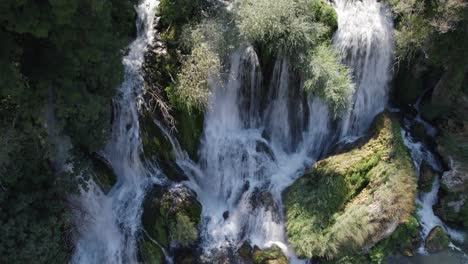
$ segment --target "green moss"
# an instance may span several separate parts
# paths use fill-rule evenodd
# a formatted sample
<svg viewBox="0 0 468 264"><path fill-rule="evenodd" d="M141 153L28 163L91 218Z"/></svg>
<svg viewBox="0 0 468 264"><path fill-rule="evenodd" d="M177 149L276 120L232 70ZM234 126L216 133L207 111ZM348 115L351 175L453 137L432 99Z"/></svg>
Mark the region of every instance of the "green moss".
<svg viewBox="0 0 468 264"><path fill-rule="evenodd" d="M433 253L438 252L442 250L447 249L450 243L450 240L448 236L445 232L442 227L438 226L437 225L434 229L433 228L426 239L426 242L425 247L428 252Z"/></svg>
<svg viewBox="0 0 468 264"><path fill-rule="evenodd" d="M102 190L104 193L108 193L110 191L117 181L117 178L112 169L105 161L100 158L96 157L91 157L92 161L92 171L91 173L94 180Z"/></svg>
<svg viewBox="0 0 468 264"><path fill-rule="evenodd" d="M144 209L142 217L142 223L149 236L163 247L167 249L169 248L170 241L178 243L181 247L187 247L193 244L198 237L198 228L201 218L201 205L196 199L195 194L184 187L177 185L165 190L165 188L160 186L154 187L148 195L149 195L144 204Z"/></svg>
<svg viewBox="0 0 468 264"><path fill-rule="evenodd" d="M197 240L198 234L197 225L187 215L182 213L177 213L175 219L171 221L169 226L171 235L171 240L174 241L183 246L188 246L192 244Z"/></svg>
<svg viewBox="0 0 468 264"><path fill-rule="evenodd" d="M146 240L140 243L140 257L143 263L148 264L162 264L166 263L165 261L165 257L160 247L156 244L150 241Z"/></svg>
<svg viewBox="0 0 468 264"><path fill-rule="evenodd" d="M400 126L397 121L391 119L388 114L383 114L376 119L372 131L372 136L366 144L350 152L330 157L317 163L314 167L298 180L283 193L286 221L286 229L289 242L299 257L325 257L331 259L346 255L350 256L356 254L363 247L379 237L381 231L394 222L403 223L409 221L410 213L414 211L414 202L416 187L416 178L410 157L402 141Z"/></svg>
<svg viewBox="0 0 468 264"><path fill-rule="evenodd" d="M255 248L252 256L253 262L255 264L287 264L288 262L287 258L284 255L282 251L277 245L273 245L272 247L262 250L258 248Z"/></svg>
<svg viewBox="0 0 468 264"><path fill-rule="evenodd" d="M405 254L405 252L412 252L417 249L419 242L419 224L415 214L413 214L404 222L400 224L396 230L387 238L381 241L376 245L369 250L369 256L373 263L383 263L385 258L391 255L396 253Z"/></svg>

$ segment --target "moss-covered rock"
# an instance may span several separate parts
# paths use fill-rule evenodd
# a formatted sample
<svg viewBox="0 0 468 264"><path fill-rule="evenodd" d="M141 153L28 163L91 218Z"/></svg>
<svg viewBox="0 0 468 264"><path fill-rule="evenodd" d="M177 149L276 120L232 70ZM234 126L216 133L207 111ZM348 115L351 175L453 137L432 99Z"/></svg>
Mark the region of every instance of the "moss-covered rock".
<svg viewBox="0 0 468 264"><path fill-rule="evenodd" d="M110 164L102 157L96 154L91 156L92 171L91 174L94 181L106 195L110 191L117 181L117 177L114 172Z"/></svg>
<svg viewBox="0 0 468 264"><path fill-rule="evenodd" d="M372 135L366 144L349 152L330 157L315 164L315 166L283 192L286 221L286 229L289 242L299 257L305 258L320 257L334 258L371 247L381 240L387 237L402 223L407 222L414 210L414 203L416 191L416 175L411 159L402 141L400 127L397 121L391 118L388 112L377 117L371 130Z"/></svg>
<svg viewBox="0 0 468 264"><path fill-rule="evenodd" d="M139 250L140 261L145 264L165 264L166 262L165 257L162 250L159 245L149 240L145 240L141 242L140 243Z"/></svg>
<svg viewBox="0 0 468 264"><path fill-rule="evenodd" d="M289 264L288 260L285 256L281 249L276 245L274 245L270 247L265 249L261 249L257 247L254 247L252 255L253 263L256 264Z"/></svg>
<svg viewBox="0 0 468 264"><path fill-rule="evenodd" d="M187 178L181 169L177 165L173 146L167 137L155 123L152 116L148 113L140 115L139 120L141 131L142 143L144 160L151 161L151 160L156 161L159 166L161 167L167 177L172 181L179 182L187 179Z"/></svg>
<svg viewBox="0 0 468 264"><path fill-rule="evenodd" d="M450 240L448 236L445 232L442 227L438 226L435 226L430 232L425 242L425 248L428 252L433 253L439 252L445 249L447 249L450 243Z"/></svg>
<svg viewBox="0 0 468 264"><path fill-rule="evenodd" d="M180 184L167 187L161 186L154 186L148 193L143 206L142 224L146 232L151 238L143 241L140 245L140 251L144 252L145 247L149 248L152 255L156 250L148 246L148 242L154 241L167 250L171 249L179 253L173 255L179 255L180 259L185 260L194 258L194 250L192 247L198 238L198 228L201 218L201 204L197 201L195 193L187 188ZM171 243L176 248L170 248Z"/></svg>
<svg viewBox="0 0 468 264"><path fill-rule="evenodd" d="M425 192L429 192L432 188L433 183L435 178L437 177L437 173L425 162L423 162L420 169L420 173L418 181L418 186L421 191Z"/></svg>

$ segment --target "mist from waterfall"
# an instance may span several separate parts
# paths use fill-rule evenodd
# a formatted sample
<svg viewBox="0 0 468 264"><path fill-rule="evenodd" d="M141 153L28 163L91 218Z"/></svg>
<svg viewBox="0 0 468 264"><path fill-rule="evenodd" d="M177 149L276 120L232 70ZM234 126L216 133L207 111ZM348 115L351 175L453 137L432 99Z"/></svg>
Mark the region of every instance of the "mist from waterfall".
<svg viewBox="0 0 468 264"><path fill-rule="evenodd" d="M137 7L138 19L137 23L138 37L130 46L128 55L123 59L125 70L125 78L119 89L114 105L115 120L113 124L111 140L101 155L111 164L113 170L117 176L117 183L108 194L104 194L100 188L92 180L88 181L88 189L83 189L78 199L81 209L77 211L75 217L80 236L76 244L76 248L71 263L81 263L85 264L98 263L137 263L137 237L140 227L141 206L145 193L146 186L152 181L157 181L156 174L151 178L140 159L141 143L138 119L138 106L139 96L143 83L143 79L140 71L144 60L144 55L147 50L148 45L152 43L154 36L154 23L156 10L159 0L143 0Z"/></svg>
<svg viewBox="0 0 468 264"><path fill-rule="evenodd" d="M334 46L342 55L344 63L352 69L357 91L350 101L350 105L347 113L343 119L341 136L361 136L369 126L376 115L387 107L389 84L391 77L394 44L393 39L393 24L390 11L386 4L381 1L373 0L336 0L333 4L338 15L338 29L334 36L333 41Z"/></svg>

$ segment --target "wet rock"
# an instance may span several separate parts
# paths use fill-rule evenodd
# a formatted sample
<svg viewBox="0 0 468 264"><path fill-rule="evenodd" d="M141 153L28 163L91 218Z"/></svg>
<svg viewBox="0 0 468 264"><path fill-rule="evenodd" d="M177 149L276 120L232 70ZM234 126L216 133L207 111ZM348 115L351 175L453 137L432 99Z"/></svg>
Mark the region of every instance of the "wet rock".
<svg viewBox="0 0 468 264"><path fill-rule="evenodd" d="M268 211L276 212L278 208L278 206L272 195L269 191L264 190L260 190L257 186L255 188L251 195L250 199L250 203L251 205L254 210L261 207L265 208Z"/></svg>
<svg viewBox="0 0 468 264"><path fill-rule="evenodd" d="M449 193L444 195L436 206L434 211L439 218L446 223L454 225L460 227L468 227L468 202L467 204L468 195L465 193Z"/></svg>
<svg viewBox="0 0 468 264"><path fill-rule="evenodd" d="M442 182L445 188L450 192L460 192L467 191L468 189L468 170L461 168L467 165L465 164L461 164L461 163L457 161L452 159L450 165L451 169L448 171L444 172L442 178Z"/></svg>
<svg viewBox="0 0 468 264"><path fill-rule="evenodd" d="M187 176L184 173L178 166L175 161L175 155L173 152L173 146L163 133L157 126L150 115L147 113L139 116L139 121L141 129L141 134L143 149L142 155L144 156L143 160L156 161L167 177L171 180L177 182L188 180Z"/></svg>
<svg viewBox="0 0 468 264"><path fill-rule="evenodd" d="M153 264L166 264L165 256L164 255L160 247L154 243L148 240L143 240L145 241L140 242L139 249L139 258L140 262L144 263Z"/></svg>
<svg viewBox="0 0 468 264"><path fill-rule="evenodd" d="M168 251L172 250L173 255L178 255L183 263L190 263L196 254L196 249L194 244L198 238L198 226L200 222L201 214L201 204L197 201L196 194L186 187L180 184L169 186L163 186L155 185L148 193L143 205L142 224L146 232L151 238L143 241L149 241L154 240Z"/></svg>
<svg viewBox="0 0 468 264"><path fill-rule="evenodd" d="M255 264L289 264L288 260L282 251L277 245L274 245L269 248L263 249L258 248L260 247L255 246L253 250L252 256L253 262Z"/></svg>
<svg viewBox="0 0 468 264"><path fill-rule="evenodd" d="M229 211L225 211L223 214L224 221L225 219L226 221L229 217Z"/></svg>
<svg viewBox="0 0 468 264"><path fill-rule="evenodd" d="M425 242L425 249L430 253L436 253L448 248L450 241L450 240L448 236L445 232L442 227L438 226L435 226L430 232Z"/></svg>
<svg viewBox="0 0 468 264"><path fill-rule="evenodd" d="M106 159L95 153L91 156L92 170L91 174L94 181L106 195L110 191L117 181L117 177L114 172L110 163Z"/></svg>
<svg viewBox="0 0 468 264"><path fill-rule="evenodd" d="M245 260L247 259L251 259L252 257L253 249L250 243L251 242L245 241L242 245L238 250L238 252L239 256Z"/></svg>
<svg viewBox="0 0 468 264"><path fill-rule="evenodd" d="M257 141L256 147L256 151L258 152L265 153L271 160L275 160L275 158L274 154L272 150L266 143L261 141Z"/></svg>
<svg viewBox="0 0 468 264"><path fill-rule="evenodd" d="M432 167L425 162L424 161L421 165L420 170L420 174L418 182L419 189L424 192L428 192L432 189L432 185L434 180L437 175L437 174L432 168Z"/></svg>

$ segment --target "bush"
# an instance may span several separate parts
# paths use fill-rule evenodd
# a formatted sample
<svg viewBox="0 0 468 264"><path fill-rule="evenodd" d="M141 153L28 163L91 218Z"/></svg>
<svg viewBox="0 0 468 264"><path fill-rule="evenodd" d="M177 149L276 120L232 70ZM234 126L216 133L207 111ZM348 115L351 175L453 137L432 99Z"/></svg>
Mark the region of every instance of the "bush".
<svg viewBox="0 0 468 264"><path fill-rule="evenodd" d="M176 96L175 100L186 107L190 111L193 109L203 109L207 106L210 94L211 94L210 85L217 81L221 65L218 55L205 43L202 43L193 48L192 52L183 62L180 72L177 77L177 84L173 92Z"/></svg>
<svg viewBox="0 0 468 264"><path fill-rule="evenodd" d="M198 236L198 232L194 222L192 222L188 216L182 213L177 213L175 222L171 222L170 229L171 239L176 242L185 247L189 246L191 244L196 240Z"/></svg>
<svg viewBox="0 0 468 264"><path fill-rule="evenodd" d="M302 1L280 0L275 1L263 0L240 0L237 7L238 19L238 26L241 33L247 39L252 42L267 43L271 45L271 49L290 55L302 50L306 50L311 47L318 38L328 30L325 25L316 21L314 16L308 12L307 3L310 1Z"/></svg>
<svg viewBox="0 0 468 264"><path fill-rule="evenodd" d="M351 72L349 68L342 63L339 55L330 45L322 44L314 49L308 58L308 66L306 69L306 75L304 85L305 90L316 94L323 98L329 105L336 118L341 111L346 109L348 102L354 91L354 85L351 78Z"/></svg>

